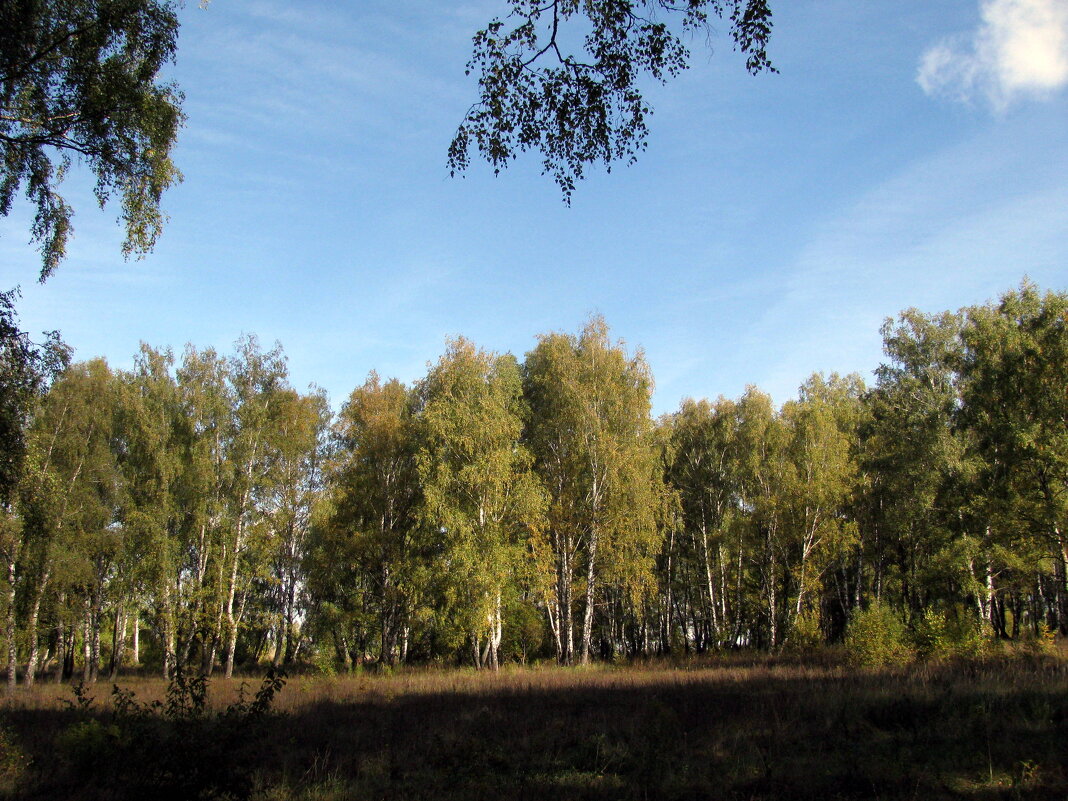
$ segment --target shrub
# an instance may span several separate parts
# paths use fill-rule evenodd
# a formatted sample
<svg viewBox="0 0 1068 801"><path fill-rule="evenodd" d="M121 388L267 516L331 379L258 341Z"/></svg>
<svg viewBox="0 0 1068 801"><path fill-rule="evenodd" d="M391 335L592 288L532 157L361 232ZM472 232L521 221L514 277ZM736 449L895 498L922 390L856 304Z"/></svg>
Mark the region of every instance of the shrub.
<svg viewBox="0 0 1068 801"><path fill-rule="evenodd" d="M202 677L187 679L180 675L170 683L165 702L139 703L131 691L112 688L113 710L110 714L94 714L91 700L80 686L75 688L76 703L71 704L85 716L58 736L56 746L61 759L59 774L51 778L71 795L83 798L134 799L244 799L252 795L253 773L259 758L256 748L261 745L261 725L285 679L270 671L253 698L246 698L243 687L239 700L218 713L207 708L207 680Z"/></svg>
<svg viewBox="0 0 1068 801"><path fill-rule="evenodd" d="M866 609L855 610L846 630L845 643L847 654L851 662L859 666L870 667L905 665L912 657L912 651L909 645L906 627L890 607L875 601Z"/></svg>
<svg viewBox="0 0 1068 801"><path fill-rule="evenodd" d="M823 635L820 624L819 612L815 610L807 609L796 617L786 643L788 649L793 651L804 652L815 650L823 644Z"/></svg>
<svg viewBox="0 0 1068 801"><path fill-rule="evenodd" d="M338 673L339 661L338 657L335 651L332 647L326 647L319 645L312 649L310 657L308 661L316 673L323 676L334 676Z"/></svg>
<svg viewBox="0 0 1068 801"><path fill-rule="evenodd" d="M1046 626L1041 626L1038 635L1027 639L1024 642L1025 651L1029 656L1036 657L1054 657L1058 655L1058 650L1056 638L1056 629Z"/></svg>
<svg viewBox="0 0 1068 801"><path fill-rule="evenodd" d="M912 639L918 655L926 659L939 660L956 658L975 659L983 657L986 653L986 643L978 623L971 615L959 613L951 619L944 612L927 609L915 622Z"/></svg>
<svg viewBox="0 0 1068 801"><path fill-rule="evenodd" d="M30 761L28 757L18 743L12 733L6 727L0 727L0 792L9 791L22 777Z"/></svg>
<svg viewBox="0 0 1068 801"><path fill-rule="evenodd" d="M952 645L948 633L948 623L944 612L927 609L917 619L914 624L912 639L917 655L926 659L938 659L947 657L952 655Z"/></svg>

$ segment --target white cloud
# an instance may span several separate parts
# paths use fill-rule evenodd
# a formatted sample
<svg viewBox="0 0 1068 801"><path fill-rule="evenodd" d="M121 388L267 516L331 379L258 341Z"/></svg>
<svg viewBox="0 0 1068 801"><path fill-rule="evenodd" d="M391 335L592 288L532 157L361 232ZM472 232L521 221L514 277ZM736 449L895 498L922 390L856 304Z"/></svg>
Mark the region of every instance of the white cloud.
<svg viewBox="0 0 1068 801"><path fill-rule="evenodd" d="M922 56L916 80L927 94L943 96L966 102L982 96L997 110L1003 110L1018 97L1046 95L1068 84L1068 0L980 0L981 24L972 35L952 37L933 45Z"/></svg>

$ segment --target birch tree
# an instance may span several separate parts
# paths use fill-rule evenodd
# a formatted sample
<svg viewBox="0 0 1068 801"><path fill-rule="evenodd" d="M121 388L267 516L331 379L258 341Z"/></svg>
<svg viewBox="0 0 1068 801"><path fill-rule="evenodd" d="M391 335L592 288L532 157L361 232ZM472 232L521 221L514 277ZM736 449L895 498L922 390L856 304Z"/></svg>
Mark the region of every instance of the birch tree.
<svg viewBox="0 0 1068 801"><path fill-rule="evenodd" d="M179 432L181 461L176 502L181 511L172 565L164 563L160 574L163 580L156 594L156 626L164 655L161 668L166 677L176 668L184 669L196 644L200 649L201 672L210 672L220 640L222 577L226 569L223 547L230 516L227 492L233 481L228 449L233 433L233 400L227 360L212 349L200 350L187 345L177 376L180 404Z"/></svg>
<svg viewBox="0 0 1068 801"><path fill-rule="evenodd" d="M700 650L727 637L733 639L739 635L731 610L739 601L730 602L737 584L731 577L739 571L736 556L740 557L743 549L736 536L742 511L739 506L742 495L738 448L736 402L721 398L714 403L687 399L670 419L670 457L665 470L667 483L678 491L682 516L680 538L676 551L685 573L696 592L693 626Z"/></svg>
<svg viewBox="0 0 1068 801"><path fill-rule="evenodd" d="M228 488L229 522L222 544L220 563L221 593L221 629L225 638L225 677L230 678L234 668L239 630L251 584L248 575L256 566L253 534L266 529L255 527L260 510L256 502L273 491L273 463L277 456L273 434L278 422L277 407L286 389L287 368L280 345L263 353L255 336L247 336L238 341L238 353L230 360L230 379L234 394L233 431L227 456L231 464L231 483Z"/></svg>
<svg viewBox="0 0 1068 801"><path fill-rule="evenodd" d="M531 469L531 456L520 440L523 426L521 373L513 356L500 356L477 349L465 339L450 342L447 351L420 385L420 448L416 458L424 495L422 515L429 530L440 532L443 549L440 558L447 572L446 599L459 609L458 617L467 633L476 667L499 668L505 604L525 571L522 562L529 558L528 538L540 527L543 504L541 488Z"/></svg>
<svg viewBox="0 0 1068 801"><path fill-rule="evenodd" d="M271 534L271 553L264 558L272 563L272 584L276 591L277 634L272 662L277 667L290 664L296 655L297 614L303 583L302 563L314 507L322 487L322 471L323 449L331 415L325 394L320 392L305 395L290 390L281 392L276 402L275 450L276 460L272 484L274 491L266 509L267 525Z"/></svg>
<svg viewBox="0 0 1068 801"><path fill-rule="evenodd" d="M859 399L864 386L857 376L842 378L833 374L828 380L817 373L801 386L798 401L785 404L781 413L789 438L787 448L791 469L784 474L783 505L791 562L793 592L792 623L809 607L809 595L821 596L823 579L837 554L851 549L857 535L856 523L850 517L850 505L859 485L859 474L856 458L857 427L860 417Z"/></svg>
<svg viewBox="0 0 1068 801"><path fill-rule="evenodd" d="M417 506L421 496L415 460L416 448L412 392L395 378L384 382L373 371L362 385L353 391L334 423L332 456L326 468L330 511L314 532L307 571L319 613L329 613L329 631L343 660L350 659L357 640L369 639L371 630L377 633L377 661L390 665L405 657L422 589L419 580L422 551L418 537Z"/></svg>
<svg viewBox="0 0 1068 801"><path fill-rule="evenodd" d="M186 514L195 512L196 506L184 507L190 496L182 494L182 485L188 465L186 449L191 443L180 389L174 373L174 356L170 350L156 350L143 343L133 369L125 378L126 392L124 403L123 434L125 445L122 466L126 488L124 518L129 560L123 571L129 586L125 604L116 609L115 624L117 653L113 653L113 674L121 664L124 637L117 635L130 625L134 643L139 643L141 612L149 609L154 599L158 609L157 621L162 620L163 668L168 671L174 658L177 615L175 607L180 593L175 585L185 549ZM135 649L134 662L140 658Z"/></svg>
<svg viewBox="0 0 1068 801"><path fill-rule="evenodd" d="M53 586L80 599L80 620L84 654L84 680L95 681L100 669L101 637L105 608L124 540L120 514L124 486L115 450L121 393L119 381L102 359L71 366L56 379L40 408L31 432L32 460L24 478L22 497L22 522L31 536L28 540L23 574L29 610L26 628L30 642L26 681L32 684L39 664L39 617L44 603ZM60 618L60 628L75 624L76 620ZM66 632L57 632L62 643Z"/></svg>
<svg viewBox="0 0 1068 801"><path fill-rule="evenodd" d="M863 542L856 569L854 606L871 597L901 606L911 617L922 610L924 592L952 585L970 586L978 600L985 574L992 571L986 540L986 522L978 495L964 487L971 484L965 462L966 433L955 424L961 401L955 364L959 363L961 318L957 313L926 315L912 309L885 323L882 329L886 361L876 369L876 386L865 396L868 418L861 430L862 465L869 485L865 489L867 511L860 532Z"/></svg>
<svg viewBox="0 0 1068 801"><path fill-rule="evenodd" d="M996 305L969 309L962 333L964 349L961 365L963 392L962 420L975 434L975 449L983 461L981 476L1006 531L1026 531L1033 542L1042 543L1055 572L1057 622L1062 633L1068 633L1068 382L1068 294L1041 291L1025 281L1018 290L1006 293ZM1019 550L1007 542L1009 551Z"/></svg>
<svg viewBox="0 0 1068 801"><path fill-rule="evenodd" d="M547 526L555 580L547 606L559 660L567 665L575 660L575 591L580 568L585 568L579 659L584 663L590 659L597 598L606 563L620 567L612 552L629 554L628 573L614 576L635 588L646 583L660 545L655 513L662 498L650 416L651 376L641 351L630 357L621 342L611 343L604 319L595 316L577 336L556 333L541 336L535 349L528 354L524 365L525 391L531 411L528 435L537 470L551 498Z"/></svg>

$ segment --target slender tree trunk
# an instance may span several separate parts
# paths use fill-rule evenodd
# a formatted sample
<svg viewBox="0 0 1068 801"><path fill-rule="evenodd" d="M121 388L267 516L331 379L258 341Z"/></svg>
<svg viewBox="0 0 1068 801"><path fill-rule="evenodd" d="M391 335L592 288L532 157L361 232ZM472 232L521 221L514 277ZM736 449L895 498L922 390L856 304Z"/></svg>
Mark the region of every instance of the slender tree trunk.
<svg viewBox="0 0 1068 801"><path fill-rule="evenodd" d="M574 629L573 598L572 594L574 573L573 560L574 556L573 537L572 533L560 533L558 537L557 574L557 585L558 621L561 628L561 649L557 658L563 665L571 665L574 661Z"/></svg>
<svg viewBox="0 0 1068 801"><path fill-rule="evenodd" d="M136 609L132 617L133 626L132 633L132 662L134 667L140 667L140 654L139 643L140 621L140 611Z"/></svg>
<svg viewBox="0 0 1068 801"><path fill-rule="evenodd" d="M291 575L288 589L285 616L285 648L283 662L285 665L289 665L295 657L296 650L295 637L295 600L296 578Z"/></svg>
<svg viewBox="0 0 1068 801"><path fill-rule="evenodd" d="M244 619L244 611L247 600L248 588L246 587L242 592L238 601L236 613L231 609L228 613L228 638L227 645L225 678L231 678L234 671L239 622Z"/></svg>
<svg viewBox="0 0 1068 801"><path fill-rule="evenodd" d="M768 599L770 630L770 647L773 651L778 645L777 582L777 567L775 553L773 527L769 526L767 532L768 566Z"/></svg>
<svg viewBox="0 0 1068 801"><path fill-rule="evenodd" d="M861 601L863 590L863 538L856 548L856 560L855 581L853 591L852 604L852 608L859 608Z"/></svg>
<svg viewBox="0 0 1068 801"><path fill-rule="evenodd" d="M65 593L61 593L59 597L59 604L60 610L56 627L57 644L56 661L56 668L54 677L54 681L57 685L62 682L66 666L66 660L67 656L66 647L66 634L64 620L61 609L65 598Z"/></svg>
<svg viewBox="0 0 1068 801"><path fill-rule="evenodd" d="M9 692L15 689L17 681L17 654L16 631L16 559L12 556L7 559L7 586L5 630L5 636L8 650L7 659L7 684Z"/></svg>
<svg viewBox="0 0 1068 801"><path fill-rule="evenodd" d="M119 604L115 614L113 634L113 644L111 661L110 680L114 681L118 676L124 657L127 621L127 617L124 604Z"/></svg>
<svg viewBox="0 0 1068 801"><path fill-rule="evenodd" d="M727 588L727 572L726 561L724 558L722 542L717 545L717 561L719 569L719 590L720 618L725 632L729 620L728 616L727 599L728 595ZM722 639L722 632L718 635L718 639Z"/></svg>
<svg viewBox="0 0 1068 801"><path fill-rule="evenodd" d="M280 668L284 656L285 648L285 634L284 632L285 624L284 618L279 620L275 630L275 635L272 662L272 668L276 670Z"/></svg>
<svg viewBox="0 0 1068 801"><path fill-rule="evenodd" d="M999 624L999 619L998 606L994 581L994 576L991 563L987 562L985 577L986 582L985 587L986 606L989 615L988 620L995 633L1000 637L1004 634L1002 627Z"/></svg>
<svg viewBox="0 0 1068 801"><path fill-rule="evenodd" d="M545 608L548 620L553 637L555 651L557 662L561 661L563 652L561 634L559 608L559 602L557 598L553 597L547 601Z"/></svg>
<svg viewBox="0 0 1068 801"><path fill-rule="evenodd" d="M238 572L241 550L243 543L243 522L239 519L237 526L237 531L229 578L224 612L226 629L226 657L225 678L232 678L236 649L238 624L234 612L234 605L236 596ZM242 509L246 502L242 501Z"/></svg>
<svg viewBox="0 0 1068 801"><path fill-rule="evenodd" d="M1058 526L1054 526L1054 534L1059 547L1054 559L1057 585L1058 613L1059 630L1062 635L1068 635L1068 540L1063 534Z"/></svg>
<svg viewBox="0 0 1068 801"><path fill-rule="evenodd" d="M481 650L479 644L479 636L473 632L470 636L472 651L473 663L476 670L481 670L482 666Z"/></svg>
<svg viewBox="0 0 1068 801"><path fill-rule="evenodd" d="M984 593L976 589L973 595L980 623L987 619L987 613ZM972 586L977 589L979 585L979 580L976 574L974 562L974 558L968 558L968 564L969 574L972 580Z"/></svg>
<svg viewBox="0 0 1068 801"><path fill-rule="evenodd" d="M713 575L713 567L708 542L707 528L704 518L704 514L702 510L702 519L700 528L701 534L701 550L705 589L708 601L708 614L711 627L714 631L719 629L719 623L716 605L716 593Z"/></svg>
<svg viewBox="0 0 1068 801"><path fill-rule="evenodd" d="M39 646L38 625L40 609L47 584L50 578L50 571L46 568L39 582L32 601L27 628L30 640L30 652L24 677L24 686L33 686L37 671L39 652Z"/></svg>
<svg viewBox="0 0 1068 801"><path fill-rule="evenodd" d="M742 577L743 559L744 551L741 532L738 536L738 554L736 570L734 594L735 598L734 623L734 634L731 646L737 646L742 635Z"/></svg>
<svg viewBox="0 0 1068 801"><path fill-rule="evenodd" d="M397 620L396 609L393 602L392 575L388 563L383 556L383 562L381 567L382 599L380 614L380 663L392 665L395 646L395 632ZM384 530L380 530L380 536L385 538ZM384 528L384 521L381 526Z"/></svg>
<svg viewBox="0 0 1068 801"><path fill-rule="evenodd" d="M83 683L89 683L95 678L92 674L92 628L91 615L92 605L91 600L87 595L85 603L85 607L82 624L82 629L83 641L82 645L83 655L83 675L82 679Z"/></svg>
<svg viewBox="0 0 1068 801"><path fill-rule="evenodd" d="M497 592L495 609L491 619L490 642L490 650L491 666L494 671L499 670L500 650L503 634L503 615L501 594Z"/></svg>
<svg viewBox="0 0 1068 801"><path fill-rule="evenodd" d="M661 605L660 625L661 653L669 653L672 645L674 622L674 580L673 576L675 541L675 532L673 526L669 534L665 577L664 600Z"/></svg>
<svg viewBox="0 0 1068 801"><path fill-rule="evenodd" d="M587 566L587 582L585 594L585 603L582 642L581 664L589 664L591 648L594 611L595 591L596 563L599 540L599 527L595 524L591 527Z"/></svg>
<svg viewBox="0 0 1068 801"><path fill-rule="evenodd" d="M168 609L165 613L163 624L162 641L163 651L162 668L163 678L168 681L173 677L178 666L177 661L177 636L174 611L168 600Z"/></svg>
<svg viewBox="0 0 1068 801"><path fill-rule="evenodd" d="M92 608L90 614L91 629L90 654L91 665L90 674L92 683L96 681L100 672L101 640L101 630L103 622L103 592L101 583L98 581L91 594L92 602Z"/></svg>

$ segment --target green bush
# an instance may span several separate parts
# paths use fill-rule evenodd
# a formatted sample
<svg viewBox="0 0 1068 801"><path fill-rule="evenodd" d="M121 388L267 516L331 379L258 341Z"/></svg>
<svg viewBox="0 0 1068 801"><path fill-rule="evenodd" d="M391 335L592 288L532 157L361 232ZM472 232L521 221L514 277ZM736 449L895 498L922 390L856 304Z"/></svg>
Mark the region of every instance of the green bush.
<svg viewBox="0 0 1068 801"><path fill-rule="evenodd" d="M786 642L786 646L790 650L800 652L807 652L819 648L823 643L823 635L818 610L806 609L796 617Z"/></svg>
<svg viewBox="0 0 1068 801"><path fill-rule="evenodd" d="M912 640L918 655L926 659L939 660L958 658L969 659L976 659L984 656L986 649L980 626L972 615L958 614L952 618L948 617L945 612L928 609L915 621Z"/></svg>
<svg viewBox="0 0 1068 801"><path fill-rule="evenodd" d="M1041 625L1039 635L1023 639L1025 653L1033 657L1054 657L1058 655L1058 650L1056 636L1056 629Z"/></svg>
<svg viewBox="0 0 1068 801"><path fill-rule="evenodd" d="M308 661L316 673L323 676L335 676L339 671L339 659L334 648L327 646L317 645L312 650Z"/></svg>
<svg viewBox="0 0 1068 801"><path fill-rule="evenodd" d="M912 639L917 655L925 659L939 659L953 655L950 639L948 635L948 624L944 612L927 609L915 620Z"/></svg>
<svg viewBox="0 0 1068 801"><path fill-rule="evenodd" d="M846 630L845 645L849 660L856 665L866 667L896 666L905 664L910 661L913 655L905 625L890 607L875 601L866 609L855 610Z"/></svg>

